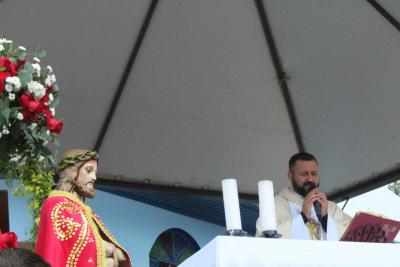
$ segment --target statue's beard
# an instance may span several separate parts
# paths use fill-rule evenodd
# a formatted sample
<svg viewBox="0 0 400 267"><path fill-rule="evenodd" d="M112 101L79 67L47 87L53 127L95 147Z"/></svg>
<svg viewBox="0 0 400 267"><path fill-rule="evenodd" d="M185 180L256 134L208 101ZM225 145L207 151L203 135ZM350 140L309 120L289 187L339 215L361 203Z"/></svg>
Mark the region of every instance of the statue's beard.
<svg viewBox="0 0 400 267"><path fill-rule="evenodd" d="M86 185L81 184L76 182L73 182L73 191L75 191L78 195L83 197L84 198L88 198L93 199L95 196L95 192L93 187L89 187Z"/></svg>
<svg viewBox="0 0 400 267"><path fill-rule="evenodd" d="M319 183L317 184L314 183L310 181L305 182L303 185L298 184L293 178L292 183L292 187L295 192L300 195L304 197L306 197L308 193L314 189L315 188L319 187Z"/></svg>

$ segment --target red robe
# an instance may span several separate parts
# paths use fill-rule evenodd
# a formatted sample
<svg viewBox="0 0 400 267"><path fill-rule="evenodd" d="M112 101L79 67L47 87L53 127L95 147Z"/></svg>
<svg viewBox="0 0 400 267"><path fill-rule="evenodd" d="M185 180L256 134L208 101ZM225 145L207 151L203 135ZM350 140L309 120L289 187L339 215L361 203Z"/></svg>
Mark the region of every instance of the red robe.
<svg viewBox="0 0 400 267"><path fill-rule="evenodd" d="M96 214L73 194L63 191L53 190L43 204L41 210L39 230L36 245L36 253L42 256L53 267L105 267L105 251L102 236L104 236L117 247L122 250L129 262L128 266L132 266L128 254L115 240Z"/></svg>

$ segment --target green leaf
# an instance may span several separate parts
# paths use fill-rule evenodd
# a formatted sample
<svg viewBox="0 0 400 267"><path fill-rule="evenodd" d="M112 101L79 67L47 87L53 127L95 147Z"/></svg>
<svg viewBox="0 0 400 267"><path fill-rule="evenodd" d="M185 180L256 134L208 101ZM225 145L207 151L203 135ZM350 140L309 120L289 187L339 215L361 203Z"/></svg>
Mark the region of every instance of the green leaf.
<svg viewBox="0 0 400 267"><path fill-rule="evenodd" d="M26 131L27 127L26 123L22 122L19 122L18 124L20 129L24 131Z"/></svg>
<svg viewBox="0 0 400 267"><path fill-rule="evenodd" d="M8 47L6 47L7 54L10 54L11 53L13 49L13 45L11 44L10 43Z"/></svg>
<svg viewBox="0 0 400 267"><path fill-rule="evenodd" d="M27 85L31 80L32 82L33 77L32 72L31 72L28 70L24 68L24 69L19 72L18 75L19 78L21 82L21 86L23 87Z"/></svg>
<svg viewBox="0 0 400 267"><path fill-rule="evenodd" d="M31 133L33 134L31 135L36 141L38 139L38 135L36 130L33 130Z"/></svg>
<svg viewBox="0 0 400 267"><path fill-rule="evenodd" d="M55 146L59 146L59 142L58 139L54 139L53 144L54 142Z"/></svg>
<svg viewBox="0 0 400 267"><path fill-rule="evenodd" d="M53 155L49 155L51 156L48 156L49 162L53 165L57 164L56 163L56 162Z"/></svg>
<svg viewBox="0 0 400 267"><path fill-rule="evenodd" d="M8 69L5 67L0 67L0 72L2 72Z"/></svg>
<svg viewBox="0 0 400 267"><path fill-rule="evenodd" d="M55 92L59 92L59 86L56 84L54 84L53 87L53 91Z"/></svg>
<svg viewBox="0 0 400 267"><path fill-rule="evenodd" d="M30 132L29 131L26 127L21 127L21 128L24 133L25 138L29 141L32 141L33 140Z"/></svg>
<svg viewBox="0 0 400 267"><path fill-rule="evenodd" d="M55 99L51 102L50 107L55 108L58 106L59 102L59 98L57 97L55 98L53 98Z"/></svg>
<svg viewBox="0 0 400 267"><path fill-rule="evenodd" d="M42 146L42 143L45 141L49 142L48 143L52 142L50 141L50 137L47 134L45 129L44 131L42 130L38 135L39 139L41 139L42 140L41 145ZM43 150L47 147L42 147Z"/></svg>
<svg viewBox="0 0 400 267"><path fill-rule="evenodd" d="M28 64L30 63L24 65L24 69L30 72L30 73L34 73L35 71L35 70L32 65L33 64Z"/></svg>
<svg viewBox="0 0 400 267"><path fill-rule="evenodd" d="M45 50L41 50L41 51L34 52L33 55L35 57L43 58L44 57L48 54L47 53Z"/></svg>
<svg viewBox="0 0 400 267"><path fill-rule="evenodd" d="M0 103L1 114L7 123L9 122L9 119L11 111L9 107L9 102L8 98L4 98L6 99L3 99Z"/></svg>
<svg viewBox="0 0 400 267"><path fill-rule="evenodd" d="M19 53L17 55L18 60L19 60L23 61L26 57L27 53L24 51L19 51Z"/></svg>
<svg viewBox="0 0 400 267"><path fill-rule="evenodd" d="M5 108L1 110L1 114L2 114L7 123L9 123L10 111L10 109L9 108Z"/></svg>
<svg viewBox="0 0 400 267"><path fill-rule="evenodd" d="M8 98L3 98L5 99L0 100L0 108L2 109L7 107L8 109L9 105L9 101Z"/></svg>
<svg viewBox="0 0 400 267"><path fill-rule="evenodd" d="M16 115L15 116L18 114L19 110L23 109L20 107L12 107L11 110L12 113Z"/></svg>

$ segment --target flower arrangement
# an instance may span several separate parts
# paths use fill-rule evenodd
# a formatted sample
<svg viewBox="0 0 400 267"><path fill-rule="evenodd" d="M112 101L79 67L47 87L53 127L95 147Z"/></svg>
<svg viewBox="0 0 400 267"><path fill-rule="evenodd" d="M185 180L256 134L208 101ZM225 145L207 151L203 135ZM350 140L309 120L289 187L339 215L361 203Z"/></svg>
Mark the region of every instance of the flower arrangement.
<svg viewBox="0 0 400 267"><path fill-rule="evenodd" d="M27 194L31 197L29 201L29 208L35 220L35 224L31 231L32 238L36 236L37 226L41 202L46 198L54 183L53 178L54 173L48 166L55 164L53 153L48 145L53 144L58 145L56 136L61 133L63 122L55 118L55 110L58 103L59 88L56 84L56 77L50 65L43 69L40 65L40 58L46 56L44 51L32 54L33 60L31 61L25 48L21 46L15 47L12 41L0 37L0 175L7 179L10 184L12 179L16 179L19 184L13 193L17 195L23 195Z"/></svg>
<svg viewBox="0 0 400 267"><path fill-rule="evenodd" d="M9 248L18 248L18 239L17 235L13 232L8 232L3 234L0 230L0 249Z"/></svg>

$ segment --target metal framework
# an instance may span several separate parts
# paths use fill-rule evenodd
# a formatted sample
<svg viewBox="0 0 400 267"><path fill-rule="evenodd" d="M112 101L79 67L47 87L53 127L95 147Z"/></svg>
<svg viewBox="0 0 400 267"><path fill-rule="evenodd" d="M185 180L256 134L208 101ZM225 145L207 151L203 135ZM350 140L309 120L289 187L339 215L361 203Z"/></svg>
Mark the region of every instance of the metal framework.
<svg viewBox="0 0 400 267"><path fill-rule="evenodd" d="M111 121L125 87L128 78L130 74L136 58L144 38L150 23L156 7L158 3L158 0L153 0L150 5L138 36L128 61L121 79L110 106L104 122L93 150L99 151L101 147L104 138L106 134Z"/></svg>

